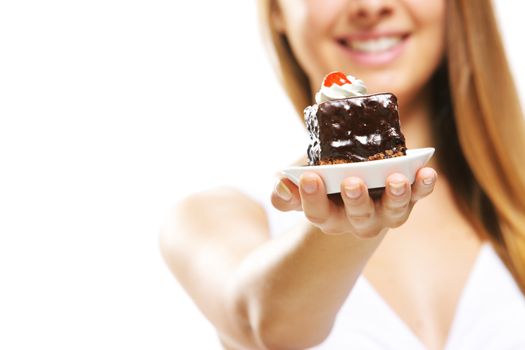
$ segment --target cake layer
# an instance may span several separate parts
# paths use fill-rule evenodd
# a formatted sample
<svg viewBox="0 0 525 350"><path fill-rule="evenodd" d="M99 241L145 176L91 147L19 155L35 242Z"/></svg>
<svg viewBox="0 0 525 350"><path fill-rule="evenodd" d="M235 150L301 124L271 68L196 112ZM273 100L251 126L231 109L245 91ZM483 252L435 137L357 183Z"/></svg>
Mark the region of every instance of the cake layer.
<svg viewBox="0 0 525 350"><path fill-rule="evenodd" d="M395 157L406 154L405 138L400 130L397 102L397 98L391 92L373 95L361 96L328 101L309 107L305 110L305 119L310 138L308 150L309 165L317 165L356 162Z"/></svg>

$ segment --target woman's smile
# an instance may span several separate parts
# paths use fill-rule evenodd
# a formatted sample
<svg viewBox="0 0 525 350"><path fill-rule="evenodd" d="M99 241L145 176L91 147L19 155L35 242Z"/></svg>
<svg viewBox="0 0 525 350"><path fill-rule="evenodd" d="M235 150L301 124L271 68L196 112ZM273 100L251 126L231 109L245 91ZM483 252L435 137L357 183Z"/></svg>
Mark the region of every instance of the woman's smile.
<svg viewBox="0 0 525 350"><path fill-rule="evenodd" d="M422 2L417 0L387 1L307 0L280 0L275 14L274 21L281 34L286 36L300 66L304 69L311 86L319 86L326 73L335 70L346 72L366 81L370 92L389 91L395 93L400 102L400 108L405 109L417 100L416 96L425 86L443 59L445 38L445 0L435 0Z"/></svg>
<svg viewBox="0 0 525 350"><path fill-rule="evenodd" d="M345 55L350 58L353 63L363 66L372 66L385 65L390 63L397 59L403 52L410 37L410 34L405 32L384 32L382 33L367 33L342 36L335 39L336 44Z"/></svg>

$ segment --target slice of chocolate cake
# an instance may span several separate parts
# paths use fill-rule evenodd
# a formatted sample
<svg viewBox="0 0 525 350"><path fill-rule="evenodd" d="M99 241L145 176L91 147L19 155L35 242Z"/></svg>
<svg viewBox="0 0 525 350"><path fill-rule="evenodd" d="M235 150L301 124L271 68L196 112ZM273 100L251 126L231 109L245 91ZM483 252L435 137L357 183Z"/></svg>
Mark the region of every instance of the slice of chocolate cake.
<svg viewBox="0 0 525 350"><path fill-rule="evenodd" d="M316 98L319 103L305 108L305 120L310 138L310 143L308 149L308 157L309 165L319 165L358 162L382 159L406 155L405 139L400 130L400 126L396 96L390 93L358 96L354 91L354 97L341 98L333 97L334 93L332 86L334 82L332 77L332 85L327 85L328 75L320 92ZM335 82L337 91L339 95L344 87L352 84L351 80L356 79L348 75L349 80ZM323 88L332 90L329 95L328 91L323 91Z"/></svg>

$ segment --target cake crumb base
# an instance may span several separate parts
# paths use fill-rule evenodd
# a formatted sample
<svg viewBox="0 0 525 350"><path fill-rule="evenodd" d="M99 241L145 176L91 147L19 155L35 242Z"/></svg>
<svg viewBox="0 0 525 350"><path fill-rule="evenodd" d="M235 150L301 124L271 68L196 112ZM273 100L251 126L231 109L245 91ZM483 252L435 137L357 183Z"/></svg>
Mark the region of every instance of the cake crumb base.
<svg viewBox="0 0 525 350"><path fill-rule="evenodd" d="M378 160L392 158L406 155L406 151L404 148L399 150L387 150L383 152L377 153L373 155L368 157L367 161ZM330 158L326 159L321 159L318 165L332 165L336 164L355 163L355 162L348 158L344 159L340 158Z"/></svg>

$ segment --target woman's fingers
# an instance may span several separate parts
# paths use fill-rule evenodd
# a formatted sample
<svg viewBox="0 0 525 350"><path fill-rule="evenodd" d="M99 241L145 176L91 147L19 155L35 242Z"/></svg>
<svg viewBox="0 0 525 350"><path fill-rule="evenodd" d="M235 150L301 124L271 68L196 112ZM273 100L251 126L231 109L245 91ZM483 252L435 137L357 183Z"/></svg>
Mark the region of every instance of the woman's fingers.
<svg viewBox="0 0 525 350"><path fill-rule="evenodd" d="M412 202L415 202L429 195L433 191L437 178L437 173L433 168L427 167L425 168L421 168L416 174L416 178L414 183L412 186Z"/></svg>
<svg viewBox="0 0 525 350"><path fill-rule="evenodd" d="M299 189L303 211L307 219L314 224L322 229L327 226L329 219L331 219L333 214L334 214L333 205L329 200L327 196L324 184L320 176L312 172L306 172L301 175L299 183Z"/></svg>
<svg viewBox="0 0 525 350"><path fill-rule="evenodd" d="M341 196L343 200L347 219L353 228L352 232L361 237L371 237L379 233L378 227L378 223L375 216L375 206L373 201L369 196L367 188L363 181L357 177L350 177L343 180L341 187Z"/></svg>
<svg viewBox="0 0 525 350"><path fill-rule="evenodd" d="M282 211L301 210L301 200L298 187L290 180L286 178L280 178L277 182L272 193L271 200L274 207L279 210Z"/></svg>
<svg viewBox="0 0 525 350"><path fill-rule="evenodd" d="M388 226L394 228L399 226L406 221L412 208L411 195L411 188L408 179L402 174L395 173L387 177L386 182L385 191L381 199L382 216Z"/></svg>
<svg viewBox="0 0 525 350"><path fill-rule="evenodd" d="M339 234L347 232L351 232L360 237L365 238L374 237L388 227L394 228L403 224L407 219L415 202L429 195L433 190L438 175L434 169L428 167L421 169L417 172L414 184L410 186L408 180L404 175L396 173L391 175L387 178L384 193L377 202L372 199L364 182L360 178L354 177L346 178L341 185L341 197L344 204L344 209L329 200L324 183L320 176L313 172L305 172L301 177L298 186L285 177L278 181L272 194L272 203L280 211L303 210L307 219L327 234Z"/></svg>

